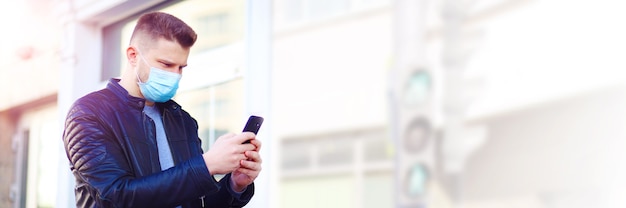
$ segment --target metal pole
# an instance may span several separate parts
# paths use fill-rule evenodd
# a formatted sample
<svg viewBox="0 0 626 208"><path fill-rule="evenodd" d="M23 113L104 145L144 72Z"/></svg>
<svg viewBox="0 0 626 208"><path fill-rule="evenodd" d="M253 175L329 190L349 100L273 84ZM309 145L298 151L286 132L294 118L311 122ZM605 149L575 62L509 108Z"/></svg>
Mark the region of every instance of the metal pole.
<svg viewBox="0 0 626 208"><path fill-rule="evenodd" d="M263 162L263 168L260 174L255 181L255 195L247 206L250 207L276 207L273 202L278 194L276 186L278 177L276 173L276 165L274 155L278 150L278 144L272 136L271 91L271 71L273 29L272 24L272 0L248 0L247 2L245 39L246 43L246 59L244 76L245 88L245 103L247 113L246 117L251 114L262 116L265 120L262 128L257 136L263 143L263 148L260 152Z"/></svg>

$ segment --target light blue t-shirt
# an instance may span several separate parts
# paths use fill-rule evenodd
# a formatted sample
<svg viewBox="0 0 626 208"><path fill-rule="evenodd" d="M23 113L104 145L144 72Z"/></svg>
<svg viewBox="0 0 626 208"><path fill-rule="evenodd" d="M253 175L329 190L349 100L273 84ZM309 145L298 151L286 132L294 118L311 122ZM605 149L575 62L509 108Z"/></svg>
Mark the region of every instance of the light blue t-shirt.
<svg viewBox="0 0 626 208"><path fill-rule="evenodd" d="M145 105L144 109L144 113L154 121L156 134L156 139L161 170L165 170L169 168L174 166L173 158L169 144L166 136L161 118L160 113L156 105L151 106Z"/></svg>

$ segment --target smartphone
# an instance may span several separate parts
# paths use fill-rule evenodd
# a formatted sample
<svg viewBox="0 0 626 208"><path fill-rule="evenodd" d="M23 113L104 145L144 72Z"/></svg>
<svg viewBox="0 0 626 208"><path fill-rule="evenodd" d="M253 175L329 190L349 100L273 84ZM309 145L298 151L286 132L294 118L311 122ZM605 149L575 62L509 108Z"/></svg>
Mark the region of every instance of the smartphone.
<svg viewBox="0 0 626 208"><path fill-rule="evenodd" d="M248 120L242 132L252 132L256 134L258 134L258 132L264 120L263 117L252 115L251 115ZM249 139L248 141L244 142L245 143L250 143Z"/></svg>

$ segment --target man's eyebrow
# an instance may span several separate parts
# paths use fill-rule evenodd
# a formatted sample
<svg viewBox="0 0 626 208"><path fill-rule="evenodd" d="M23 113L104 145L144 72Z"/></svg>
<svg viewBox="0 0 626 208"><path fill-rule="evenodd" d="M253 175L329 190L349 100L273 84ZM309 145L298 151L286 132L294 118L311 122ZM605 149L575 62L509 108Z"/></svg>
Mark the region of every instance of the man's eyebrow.
<svg viewBox="0 0 626 208"><path fill-rule="evenodd" d="M164 64L172 65L176 65L176 63L175 62L165 58L157 58L157 61ZM188 65L186 62L185 64L181 64L180 67L183 68L188 66Z"/></svg>
<svg viewBox="0 0 626 208"><path fill-rule="evenodd" d="M162 58L157 58L157 61L162 63L169 64L174 64L174 62L170 60Z"/></svg>
<svg viewBox="0 0 626 208"><path fill-rule="evenodd" d="M169 59L160 58L156 60L165 64L175 65L178 64L174 61L168 60ZM188 64L184 64L185 66ZM183 65L182 63L181 65Z"/></svg>

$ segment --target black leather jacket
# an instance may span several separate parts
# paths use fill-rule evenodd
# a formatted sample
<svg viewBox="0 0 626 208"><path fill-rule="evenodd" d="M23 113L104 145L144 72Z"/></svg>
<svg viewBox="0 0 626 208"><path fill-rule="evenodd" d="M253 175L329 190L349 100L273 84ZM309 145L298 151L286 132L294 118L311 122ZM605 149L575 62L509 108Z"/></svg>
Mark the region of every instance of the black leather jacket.
<svg viewBox="0 0 626 208"><path fill-rule="evenodd" d="M161 172L157 149L154 123L143 111L145 100L130 96L126 90L120 86L117 79L111 79L106 88L89 94L76 101L67 115L63 139L71 170L76 178L75 194L78 207L175 207L180 204L184 207L231 207L241 207L248 203L254 192L254 184L250 185L243 194L237 196L230 186L230 173L218 182L209 173L203 159L198 130L197 122L175 102L171 100L164 103L156 103L162 114L163 123L175 164L172 168Z"/></svg>

